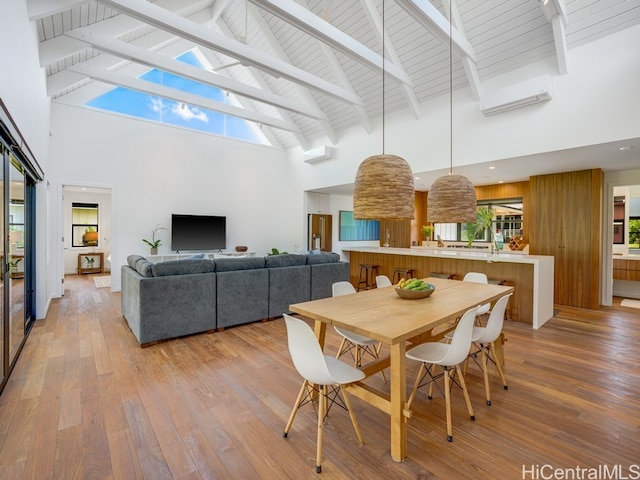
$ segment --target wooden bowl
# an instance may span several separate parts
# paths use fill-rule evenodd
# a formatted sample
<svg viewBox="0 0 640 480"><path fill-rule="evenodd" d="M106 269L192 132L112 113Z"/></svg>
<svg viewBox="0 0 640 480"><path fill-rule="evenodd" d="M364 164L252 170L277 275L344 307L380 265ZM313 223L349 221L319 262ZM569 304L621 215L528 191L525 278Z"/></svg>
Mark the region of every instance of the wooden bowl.
<svg viewBox="0 0 640 480"><path fill-rule="evenodd" d="M236 252L246 252L248 249L248 247L246 246L236 246L235 248Z"/></svg>
<svg viewBox="0 0 640 480"><path fill-rule="evenodd" d="M428 297L435 291L435 287L433 284L429 284L431 288L424 290L407 290L399 288L396 286L394 286L395 291L398 296L404 299L419 299Z"/></svg>

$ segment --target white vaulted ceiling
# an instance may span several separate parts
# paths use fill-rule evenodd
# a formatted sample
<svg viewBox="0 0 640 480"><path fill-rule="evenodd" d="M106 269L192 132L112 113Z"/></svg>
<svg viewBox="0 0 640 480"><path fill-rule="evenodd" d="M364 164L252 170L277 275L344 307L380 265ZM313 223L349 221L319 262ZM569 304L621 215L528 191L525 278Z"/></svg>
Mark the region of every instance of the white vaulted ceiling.
<svg viewBox="0 0 640 480"><path fill-rule="evenodd" d="M449 4L447 0L186 0L95 0L29 0L29 16L36 23L40 41L40 63L46 70L49 96L55 101L78 106L121 83L136 89L138 75L153 67L208 82L237 95L250 119L262 118L270 140L277 147L286 149L299 146L307 150L319 137L335 143L340 131L359 125L370 133L373 118L381 117L383 4L385 43L385 111L407 109L417 118L423 115L421 103L449 92ZM640 0L549 0L546 7L542 0L458 0L453 3L453 89L469 88L476 99L487 93L488 80L522 67L551 59L555 75L566 73L570 49L640 23ZM213 67L215 72L196 72L172 58L197 45Z"/></svg>

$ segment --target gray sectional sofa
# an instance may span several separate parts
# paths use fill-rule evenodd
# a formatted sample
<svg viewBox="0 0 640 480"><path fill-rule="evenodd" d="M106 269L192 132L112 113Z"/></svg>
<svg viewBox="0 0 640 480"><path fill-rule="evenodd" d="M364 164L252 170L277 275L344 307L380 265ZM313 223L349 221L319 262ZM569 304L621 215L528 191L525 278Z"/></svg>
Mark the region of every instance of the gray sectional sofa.
<svg viewBox="0 0 640 480"><path fill-rule="evenodd" d="M333 253L315 254L289 254L261 257L203 259L192 258L153 263L140 255L129 255L127 264L121 267L122 289L121 293L122 313L139 343L144 346L158 341L202 332L213 331L236 325L277 317L287 312L290 304L331 296L331 286L335 281L349 280L349 264L340 260L340 255Z"/></svg>

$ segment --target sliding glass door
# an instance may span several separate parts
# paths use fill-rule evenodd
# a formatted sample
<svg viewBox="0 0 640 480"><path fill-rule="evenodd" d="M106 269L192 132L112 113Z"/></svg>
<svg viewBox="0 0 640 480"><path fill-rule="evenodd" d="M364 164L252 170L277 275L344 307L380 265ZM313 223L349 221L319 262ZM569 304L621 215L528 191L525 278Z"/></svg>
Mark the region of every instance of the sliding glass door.
<svg viewBox="0 0 640 480"><path fill-rule="evenodd" d="M28 273L25 269L29 259L27 257L29 250L25 248L25 179L24 170L14 157L10 155L9 162L8 205L9 209L8 228L8 277L7 282L8 286L9 316L9 364L13 363L21 347L29 326L25 312L25 278Z"/></svg>
<svg viewBox="0 0 640 480"><path fill-rule="evenodd" d="M0 99L0 271L0 392L2 391L24 345L35 318L35 278L36 274L35 255L35 183L43 179L43 173Z"/></svg>

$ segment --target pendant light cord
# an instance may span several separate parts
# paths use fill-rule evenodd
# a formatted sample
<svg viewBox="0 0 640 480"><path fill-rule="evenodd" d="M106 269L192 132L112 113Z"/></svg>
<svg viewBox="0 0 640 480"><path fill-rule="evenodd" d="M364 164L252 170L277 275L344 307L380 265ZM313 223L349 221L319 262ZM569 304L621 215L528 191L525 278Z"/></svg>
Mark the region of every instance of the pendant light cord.
<svg viewBox="0 0 640 480"><path fill-rule="evenodd" d="M450 176L452 173L453 147L453 110L452 91L453 87L452 68L452 6L453 0L449 0L449 20L450 24L449 45L449 72L450 94L450 150Z"/></svg>
<svg viewBox="0 0 640 480"><path fill-rule="evenodd" d="M382 154L385 155L385 12L386 10L385 5L385 1L383 0L382 5L382 32L381 30L382 38Z"/></svg>

